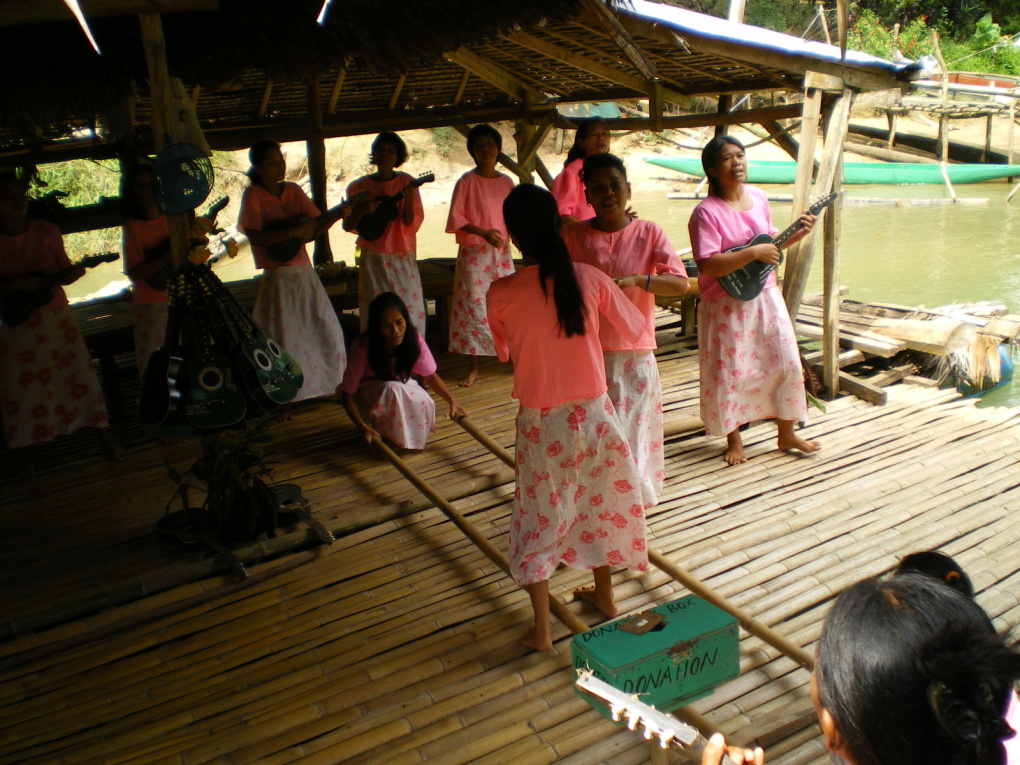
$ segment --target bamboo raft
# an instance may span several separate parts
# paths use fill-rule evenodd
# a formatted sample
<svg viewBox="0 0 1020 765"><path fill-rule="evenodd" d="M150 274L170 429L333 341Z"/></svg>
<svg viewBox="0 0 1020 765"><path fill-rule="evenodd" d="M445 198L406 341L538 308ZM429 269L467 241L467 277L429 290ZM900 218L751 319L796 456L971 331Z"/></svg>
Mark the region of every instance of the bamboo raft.
<svg viewBox="0 0 1020 765"><path fill-rule="evenodd" d="M338 536L336 544L321 547L308 529L292 528L247 550L250 579L235 581L217 561L161 545L152 530L173 488L164 473L163 457L179 468L193 460L198 446L156 447L119 416L114 435L132 449L128 462L116 467L102 462L89 439L70 438L49 446L40 497L9 481L0 486L0 523L10 545L4 561L4 642L0 643L0 762L252 762L637 763L649 760L648 742L601 717L573 692L567 627L554 621L554 652L528 653L517 641L531 624L527 595L381 457L367 454L339 405L325 401L296 406L294 419L276 427L276 480L300 484L315 516ZM1020 624L1020 411L977 407L949 392L905 384L892 386L882 408L847 396L830 403L825 415L813 411L805 433L825 446L812 458L774 451L774 427L756 424L744 435L750 462L725 469L721 442L697 431L697 360L688 340L677 340L658 351L667 420L666 489L649 516L649 546L689 571L760 621L810 651L833 594L863 576L888 571L907 552L939 546L962 563L999 626ZM805 669L761 640L741 632L741 675L690 710L740 743L761 742L769 760L790 765L828 761L813 720ZM503 552L513 491L512 474L498 458L453 422L442 421L426 452L399 455L496 549ZM478 386L456 392L475 424L499 445L512 448L514 411L506 367L489 361ZM687 593L670 576L652 567L648 573L620 572L614 578L621 609L633 612ZM574 617L594 626L597 615L569 596L589 575L561 568L550 586ZM675 316L662 311L660 339L676 335ZM439 357L445 378L457 380L459 358Z"/></svg>

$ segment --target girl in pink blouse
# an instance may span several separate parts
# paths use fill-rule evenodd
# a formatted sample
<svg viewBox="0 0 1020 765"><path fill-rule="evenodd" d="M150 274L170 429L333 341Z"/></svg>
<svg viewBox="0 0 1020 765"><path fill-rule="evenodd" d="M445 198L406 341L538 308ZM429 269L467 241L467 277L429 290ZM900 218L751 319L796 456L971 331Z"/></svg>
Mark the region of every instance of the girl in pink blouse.
<svg viewBox="0 0 1020 765"><path fill-rule="evenodd" d="M374 438L385 437L402 448L418 450L425 448L428 434L434 431L435 405L429 393L410 376L418 375L448 403L451 419L465 414L437 373L437 365L429 349L409 318L407 307L396 293L386 292L375 297L369 307L367 328L354 342L343 383L343 404L352 420L363 432L366 444L371 445Z"/></svg>
<svg viewBox="0 0 1020 765"><path fill-rule="evenodd" d="M125 273L132 282L134 348L139 376L145 372L150 355L164 343L167 318L167 279L174 269L167 222L155 200L152 185L153 180L151 166L144 164L135 164L122 176L121 197L124 217L122 246Z"/></svg>
<svg viewBox="0 0 1020 765"><path fill-rule="evenodd" d="M656 504L664 477L662 396L655 356L655 295L675 296L684 294L689 286L685 269L661 228L652 222L630 218L626 211L631 192L624 164L616 155L602 153L584 159L582 175L588 199L596 213L593 219L564 226L563 237L573 260L595 266L611 277L643 315L643 330L638 341L628 341L608 325L602 325L600 340L604 351L609 395L619 415L642 478L646 507Z"/></svg>
<svg viewBox="0 0 1020 765"><path fill-rule="evenodd" d="M510 570L516 582L527 590L535 613L535 627L521 642L537 650L552 650L548 579L559 564L594 571L594 587L576 590L574 595L591 603L609 619L617 615L610 566L617 565L644 571L647 567L644 508L639 473L607 391L602 351L598 336L605 319L624 337L633 342L642 334L643 318L612 281L595 267L571 263L559 231L560 220L553 195L533 185L516 186L504 204L504 215L511 238L522 252L525 268L494 283L487 294L488 315L498 358L515 363L513 396L521 402L516 423L516 490L509 534Z"/></svg>
<svg viewBox="0 0 1020 765"><path fill-rule="evenodd" d="M8 448L15 451L21 477L27 481L36 478L29 446L73 433L86 425L95 428L105 458L120 462L125 453L109 436L108 417L99 381L61 285L72 283L84 273L84 267L71 265L64 248L61 233L51 222L27 218L28 201L25 184L9 171L0 175L0 301L16 293L51 289L52 297L16 326L0 326L0 415ZM48 277L58 277L55 283Z"/></svg>
<svg viewBox="0 0 1020 765"><path fill-rule="evenodd" d="M557 201L559 213L564 223L570 223L587 220L595 216L594 210L587 200L581 174L584 159L591 155L610 152L610 130L607 122L601 118L591 118L581 122L576 129L573 145L569 151L563 169L554 181L552 192Z"/></svg>
<svg viewBox="0 0 1020 765"><path fill-rule="evenodd" d="M257 267L263 269L263 276L252 315L266 333L294 358L305 377L294 402L338 392L347 360L343 334L335 311L312 265L304 244L322 232L313 221L320 213L298 185L285 181L286 163L278 144L265 139L253 145L249 151L251 184L245 191L241 201L239 226L248 237ZM268 247L295 239L302 243L293 256L284 260L276 259ZM289 408L285 407L282 417L289 417Z"/></svg>
<svg viewBox="0 0 1020 765"><path fill-rule="evenodd" d="M799 438L793 429L796 422L806 418L807 410L800 358L791 319L772 271L761 294L746 302L730 296L717 280L754 260L778 265L780 251L770 243L727 252L762 233L775 234L766 197L760 189L746 185L746 162L743 146L733 137L723 136L711 140L703 150L702 161L710 185L710 195L695 208L688 225L694 256L698 266L701 298L698 311L701 412L708 436L727 436L726 462L731 465L746 462L739 427L754 420L776 418L778 429L777 447L811 453L820 449L820 443ZM816 217L806 214L801 217L803 227L788 242L796 242L812 228Z"/></svg>
<svg viewBox="0 0 1020 765"><path fill-rule="evenodd" d="M486 124L477 124L470 130L467 139L468 150L476 163L476 168L461 176L454 189L446 231L455 234L459 247L456 267L449 347L450 352L469 354L470 362L468 375L458 383L462 387L472 386L478 377L478 355L495 356L495 351L485 311L485 296L492 282L514 272L502 210L503 201L513 188L513 180L495 169L502 143L501 133Z"/></svg>
<svg viewBox="0 0 1020 765"><path fill-rule="evenodd" d="M418 189L410 185L414 179L409 174L397 171L407 158L407 149L402 139L393 132L382 132L373 140L371 160L378 170L352 182L347 191L348 198L360 192L368 192L369 200L356 206L344 222L344 230L358 232L358 223L365 214L376 210L381 197L401 196L398 206L400 215L388 225L382 235L370 241L359 235L356 243L361 253L359 269L359 310L362 331L367 327L368 308L372 299L383 292L393 292L401 296L418 331L425 332L425 312L420 274L416 261L416 235L425 217Z"/></svg>

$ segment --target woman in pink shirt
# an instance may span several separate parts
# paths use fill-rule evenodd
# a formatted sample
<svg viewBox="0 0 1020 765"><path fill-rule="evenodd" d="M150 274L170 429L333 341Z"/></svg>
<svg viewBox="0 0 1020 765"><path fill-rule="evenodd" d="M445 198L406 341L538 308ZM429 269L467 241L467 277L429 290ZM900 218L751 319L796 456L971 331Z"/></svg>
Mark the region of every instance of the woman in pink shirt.
<svg viewBox="0 0 1020 765"><path fill-rule="evenodd" d="M559 213L564 223L570 223L587 220L595 216L594 210L587 200L581 175L584 158L592 155L609 152L611 138L608 123L601 118L590 118L579 123L575 133L574 143L568 153L563 169L554 181L552 192L557 201Z"/></svg>
<svg viewBox="0 0 1020 765"><path fill-rule="evenodd" d="M488 315L498 359L514 363L513 397L521 402L516 423L517 486L509 535L510 568L515 581L528 591L535 613L535 627L521 642L537 650L552 650L548 580L560 562L579 569L594 569L595 587L576 590L576 596L592 603L609 619L617 616L610 566L619 565L638 570L647 569L644 508L639 473L607 391L599 331L604 319L631 342L641 335L643 318L615 284L596 267L571 263L559 231L560 221L554 197L533 185L516 186L504 204L504 215L511 238L522 252L525 268L494 283L487 294Z"/></svg>
<svg viewBox="0 0 1020 765"><path fill-rule="evenodd" d="M311 263L305 245L321 232L313 221L320 213L298 185L285 181L286 163L278 144L265 139L253 145L249 151L251 184L245 191L241 201L239 226L249 239L257 268L263 269L263 276L252 315L266 333L294 358L304 376L304 382L295 398L295 402L338 392L347 361L344 339L337 315ZM294 255L283 259L268 248L292 240L302 243Z"/></svg>
<svg viewBox="0 0 1020 765"><path fill-rule="evenodd" d="M381 197L402 196L398 203L399 214L378 238L370 241L359 234L356 244L360 248L359 283L359 309L362 331L367 327L368 307L374 297L384 292L393 292L401 296L418 331L425 332L425 311L420 273L416 261L416 234L425 218L419 190L411 184L414 179L409 174L397 171L407 158L407 149L402 139L393 132L382 132L372 143L371 162L376 165L376 172L358 179L350 184L347 191L348 198L360 192L368 192L368 201L356 205L344 223L344 230L357 232L362 216L377 209Z"/></svg>
<svg viewBox="0 0 1020 765"><path fill-rule="evenodd" d="M105 458L121 462L125 452L109 437L107 413L99 381L61 285L72 283L84 273L84 267L70 265L59 229L50 222L27 218L28 200L25 184L11 172L0 173L0 302L19 293L51 292L52 297L16 326L0 326L0 406L6 444L15 453L22 479L31 480L36 476L29 447L90 426L96 429Z"/></svg>
<svg viewBox="0 0 1020 765"><path fill-rule="evenodd" d="M502 143L500 132L486 124L479 124L470 129L467 139L468 150L476 163L476 168L466 173L458 180L453 193L446 231L455 234L459 247L456 267L449 351L470 355L469 374L459 383L462 388L472 386L478 377L478 355L495 356L495 351L485 309L485 296L492 281L515 272L502 213L502 204L514 185L512 180L495 169Z"/></svg>
<svg viewBox="0 0 1020 765"><path fill-rule="evenodd" d="M657 503L664 477L662 397L655 356L655 295L675 296L684 294L689 286L685 269L661 228L652 222L631 218L626 212L630 194L624 162L613 154L593 154L584 161L582 176L595 217L587 221L564 226L563 237L573 261L595 266L612 278L631 302L641 311L644 320L641 336L635 341L626 340L609 325L603 325L600 331L610 397L619 415L642 478L646 507Z"/></svg>
<svg viewBox="0 0 1020 765"><path fill-rule="evenodd" d="M167 282L174 269L167 222L155 200L152 185L153 179L151 166L145 164L135 164L122 176L121 189L122 210L124 215L122 245L125 273L132 282L134 348L139 376L145 372L150 355L164 343L167 318Z"/></svg>
<svg viewBox="0 0 1020 765"><path fill-rule="evenodd" d="M343 404L351 419L363 432L366 444L371 445L373 438L385 437L402 448L417 450L425 448L428 434L434 431L435 405L429 393L413 379L411 375L418 375L449 404L451 418L465 414L437 373L437 365L429 349L409 318L407 307L396 293L386 292L375 297L369 307L367 328L354 342L343 383Z"/></svg>
<svg viewBox="0 0 1020 765"><path fill-rule="evenodd" d="M698 311L701 412L707 435L728 438L724 460L731 465L746 462L739 426L755 420L775 418L778 426L777 448L811 453L820 449L820 443L799 438L794 431L795 422L806 419L807 409L800 358L791 319L772 271L761 293L748 302L731 297L717 280L754 260L778 265L779 251L771 242L729 252L763 233L775 235L766 196L760 189L746 185L746 163L743 146L733 137L723 136L711 140L703 150L702 160L709 183L709 196L694 209L688 227L699 276L700 303ZM788 242L800 240L814 225L814 216L802 215L803 227Z"/></svg>

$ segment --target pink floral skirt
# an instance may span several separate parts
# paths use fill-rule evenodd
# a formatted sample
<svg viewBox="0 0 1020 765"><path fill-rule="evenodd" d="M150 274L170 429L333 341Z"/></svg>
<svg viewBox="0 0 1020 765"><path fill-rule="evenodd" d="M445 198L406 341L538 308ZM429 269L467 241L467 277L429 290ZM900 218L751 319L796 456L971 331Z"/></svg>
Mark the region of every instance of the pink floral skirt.
<svg viewBox="0 0 1020 765"><path fill-rule="evenodd" d="M413 379L406 382L370 380L362 382L354 398L364 420L381 435L402 448L413 450L425 449L428 435L435 430L435 404L428 392Z"/></svg>
<svg viewBox="0 0 1020 765"><path fill-rule="evenodd" d="M362 247L359 269L359 313L362 332L367 326L369 303L382 292L395 292L406 304L412 322L419 332L425 333L425 310L421 277L417 265L415 252L397 253L383 253Z"/></svg>
<svg viewBox="0 0 1020 765"><path fill-rule="evenodd" d="M644 496L645 508L654 506L662 489L664 477L662 392L655 354L649 350L632 351L609 351L604 354L609 396L616 410L636 463Z"/></svg>
<svg viewBox="0 0 1020 765"><path fill-rule="evenodd" d="M778 287L766 287L758 297L750 301L743 301L727 296L701 302L698 311L700 383L700 408L707 435L724 436L745 423L770 418L799 421L806 419L807 409L800 358L792 323Z"/></svg>
<svg viewBox="0 0 1020 765"><path fill-rule="evenodd" d="M295 402L332 394L341 383L347 363L347 358L343 335L338 318L315 270L309 264L297 266L276 267L265 270L252 314L264 332L274 340L295 359L304 377L304 383L293 400Z"/></svg>
<svg viewBox="0 0 1020 765"><path fill-rule="evenodd" d="M14 328L0 327L0 400L5 437L9 448L14 449L73 433L83 426L107 427L109 423L101 388L86 347L69 307L64 306L55 311L44 309L37 310L22 324Z"/></svg>
<svg viewBox="0 0 1020 765"><path fill-rule="evenodd" d="M147 366L150 355L162 346L165 340L168 306L167 302L158 302L149 304L135 304L133 308L133 320L134 348L139 376L143 374Z"/></svg>
<svg viewBox="0 0 1020 765"><path fill-rule="evenodd" d="M517 464L516 492L509 534L511 574L520 586L548 580L560 562L577 569L591 569L606 565L621 566L641 571L647 570L645 515L640 480L626 440L607 394L592 399L576 401L546 409L520 408L517 418L516 460Z"/></svg>
<svg viewBox="0 0 1020 765"><path fill-rule="evenodd" d="M515 272L509 247L496 248L486 243L472 245L461 245L457 257L454 288L454 300L451 316L449 350L457 353L486 356L495 356L495 347L487 319L486 294L493 281Z"/></svg>

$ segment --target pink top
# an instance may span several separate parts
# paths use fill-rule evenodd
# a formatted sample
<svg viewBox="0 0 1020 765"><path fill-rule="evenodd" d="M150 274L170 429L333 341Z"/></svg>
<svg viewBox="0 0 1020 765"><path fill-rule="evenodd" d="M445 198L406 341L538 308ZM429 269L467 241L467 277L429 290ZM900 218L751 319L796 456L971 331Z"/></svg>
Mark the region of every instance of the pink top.
<svg viewBox="0 0 1020 765"><path fill-rule="evenodd" d="M463 226L470 224L486 230L495 229L499 231L505 240L509 240L502 212L503 202L513 188L513 181L507 176L500 173L494 178L486 178L471 170L460 177L454 189L445 232L455 234L457 243L461 245L484 244L485 240L480 236L460 231Z"/></svg>
<svg viewBox="0 0 1020 765"><path fill-rule="evenodd" d="M424 219L424 212L420 194L416 188L413 196L414 214L411 226L405 226L400 216L388 225L383 235L370 243L359 236L356 243L359 246L366 246L375 251L385 253L403 253L416 251L416 233L421 226ZM388 181L375 180L371 175L360 178L352 182L347 189L347 198L361 191L368 191L370 200L382 196L392 196L400 192L415 179L407 173L397 172L394 178ZM397 201L397 211L402 210L403 201Z"/></svg>
<svg viewBox="0 0 1020 765"><path fill-rule="evenodd" d="M595 216L593 209L586 199L584 185L581 179L580 174L583 167L583 159L579 158L566 165L556 178L551 191L557 202L560 216L572 216L579 221L589 220Z"/></svg>
<svg viewBox="0 0 1020 765"><path fill-rule="evenodd" d="M1003 744L1006 751L1006 765L1020 765L1020 701L1015 690L1011 690L1009 696L1010 696L1006 712L1004 717L1006 722L1017 734L1010 738L1003 740Z"/></svg>
<svg viewBox="0 0 1020 765"><path fill-rule="evenodd" d="M63 245L62 235L56 225L45 220L33 219L28 221L27 231L15 236L0 235L0 278L24 276L36 272L50 275L72 266ZM55 283L52 287L53 298L41 308L52 311L57 310L69 304L62 286Z"/></svg>
<svg viewBox="0 0 1020 765"><path fill-rule="evenodd" d="M598 338L602 316L608 319L623 336L632 340L640 336L644 319L612 281L598 269L584 264L575 264L574 268L585 305L585 335L566 337L558 323L551 281L547 282L547 294L543 295L538 280L539 266L527 266L516 273L494 281L487 294L488 319L498 357L501 361L514 360L514 384L512 395L528 408L547 408L571 401L591 399L606 392L607 387L602 348Z"/></svg>
<svg viewBox="0 0 1020 765"><path fill-rule="evenodd" d="M266 230L267 224L295 218L302 215L312 218L316 217L321 213L298 185L290 182L282 182L280 196L275 196L258 184L251 185L244 191L241 202L238 227L245 232ZM294 257L284 262L279 262L271 258L264 247L251 245L256 267L264 269L270 268L311 264L306 248L303 244Z"/></svg>
<svg viewBox="0 0 1020 765"><path fill-rule="evenodd" d="M767 233L773 236L779 231L772 224L768 201L765 193L756 187L744 185L744 192L751 200L751 208L747 211L735 210L714 194L701 201L693 212L688 224L689 234L695 260L702 260L737 246L744 245L759 234ZM709 300L729 296L715 277L699 274L698 285L702 300ZM776 285L775 270L768 275L765 289Z"/></svg>
<svg viewBox="0 0 1020 765"><path fill-rule="evenodd" d="M122 248L124 260L124 268L126 274L134 267L144 262L146 252L168 240L169 233L166 217L162 216L152 220L130 218L124 221L123 228ZM156 290L143 279L132 279L132 299L136 305L144 305L167 302L167 294L165 290Z"/></svg>
<svg viewBox="0 0 1020 765"><path fill-rule="evenodd" d="M362 383L367 381L376 380L377 377L368 362L368 355L367 338L363 333L353 343L348 355L348 364L343 376L342 391L352 395L356 394ZM437 364L431 352L420 333L418 337L419 356L412 369L412 373L426 378L437 371Z"/></svg>
<svg viewBox="0 0 1020 765"><path fill-rule="evenodd" d="M614 279L634 274L670 274L687 279L685 268L661 228L651 221L634 219L619 231L611 233L602 232L592 226L590 221L563 226L562 235L574 262L592 265ZM644 290L643 286L628 287L622 292L642 312L644 323L640 337L631 343L610 324L602 324L599 335L604 350L652 350L656 349L655 332L655 295Z"/></svg>

